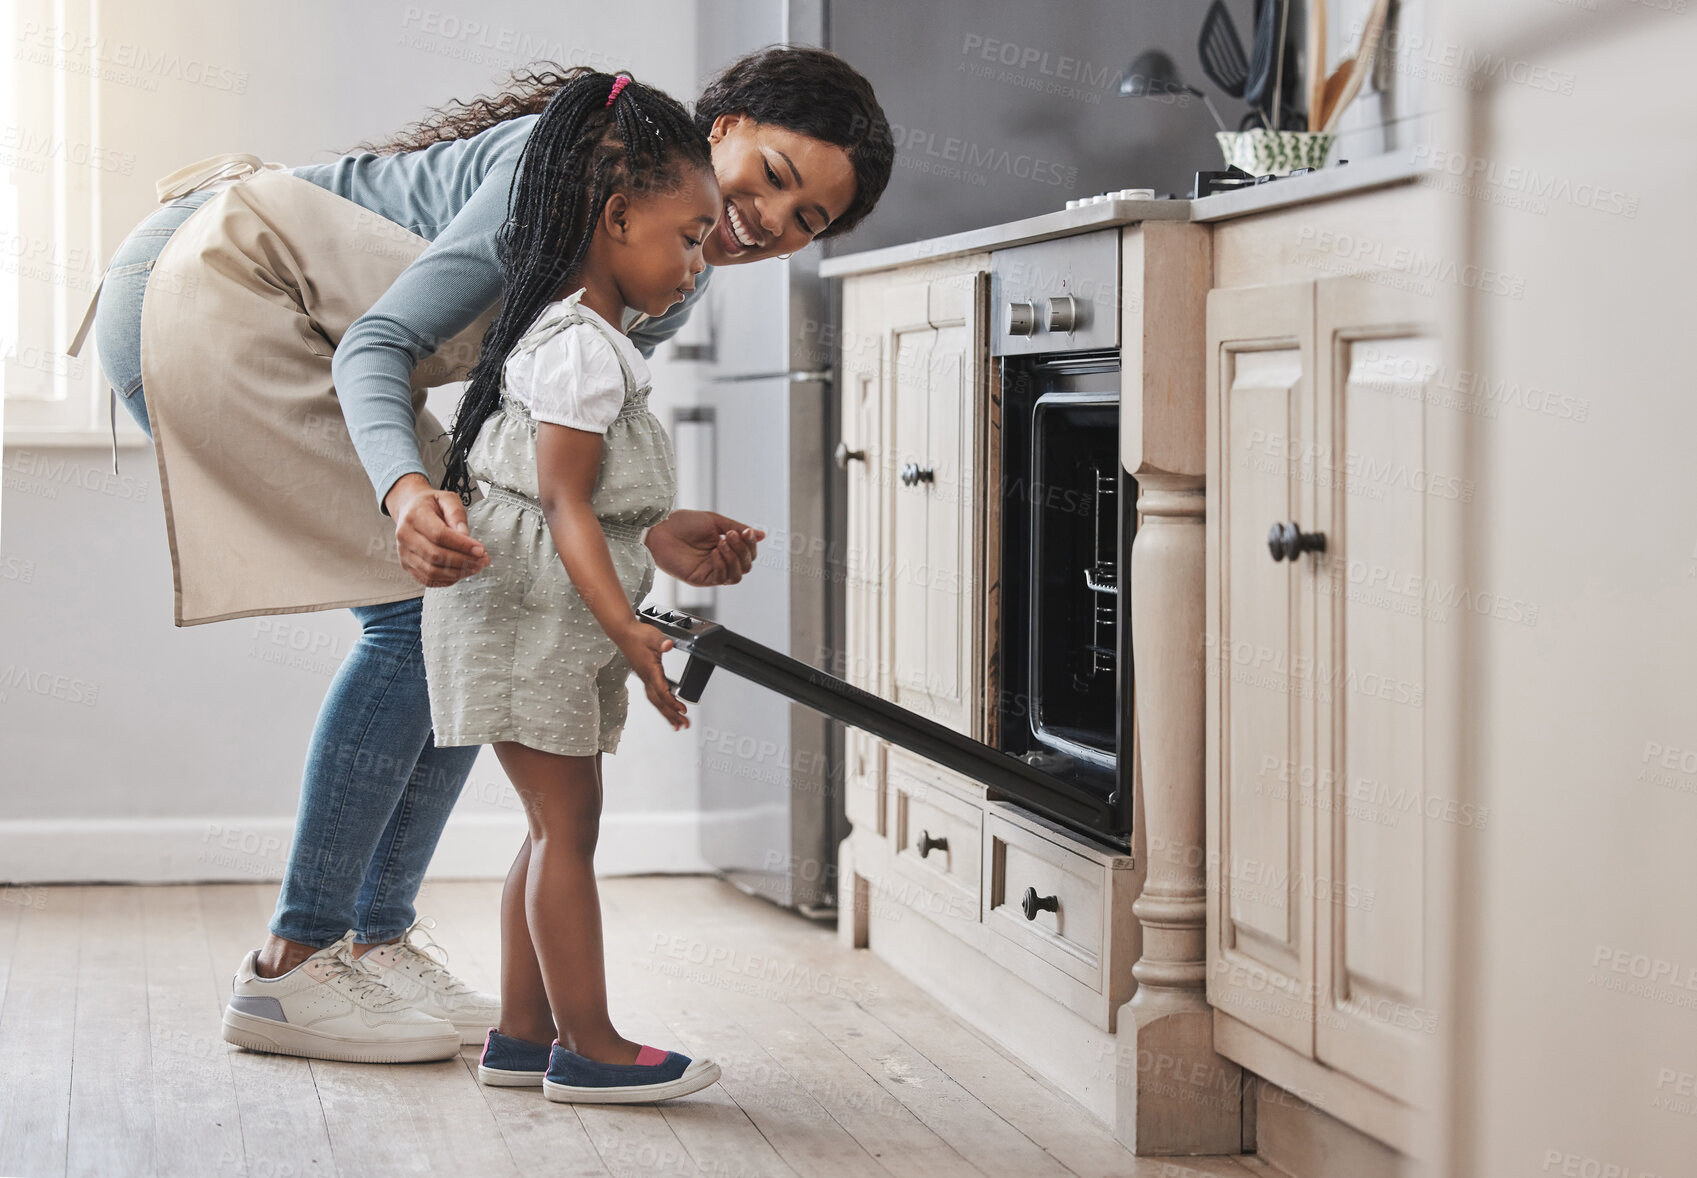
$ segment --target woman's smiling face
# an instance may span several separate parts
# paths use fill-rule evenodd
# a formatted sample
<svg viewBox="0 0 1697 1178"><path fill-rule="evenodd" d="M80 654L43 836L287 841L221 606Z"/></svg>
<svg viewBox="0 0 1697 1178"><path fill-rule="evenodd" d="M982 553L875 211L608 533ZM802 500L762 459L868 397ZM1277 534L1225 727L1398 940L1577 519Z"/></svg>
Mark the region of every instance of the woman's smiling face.
<svg viewBox="0 0 1697 1178"><path fill-rule="evenodd" d="M847 150L772 124L759 123L743 115L720 115L709 132L713 166L722 196L720 220L703 245L706 262L714 266L751 262L800 249L847 211L857 187Z"/></svg>

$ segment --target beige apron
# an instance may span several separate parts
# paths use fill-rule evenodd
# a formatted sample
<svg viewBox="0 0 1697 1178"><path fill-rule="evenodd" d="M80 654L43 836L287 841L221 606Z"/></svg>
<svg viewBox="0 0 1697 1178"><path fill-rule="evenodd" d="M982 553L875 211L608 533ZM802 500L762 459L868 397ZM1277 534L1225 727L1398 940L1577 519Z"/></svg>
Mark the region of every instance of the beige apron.
<svg viewBox="0 0 1697 1178"><path fill-rule="evenodd" d="M426 239L312 183L262 166L251 156L206 160L160 182L160 194L184 195L182 176L235 181L189 217L173 234L150 274L142 312L142 368L173 564L176 625L183 626L258 614L300 612L418 598L424 590L399 564L392 519L383 514L351 441L331 379L331 354L343 335L429 243ZM443 427L424 406L426 388L466 377L494 308L414 370L412 382L419 445L432 484L440 485L447 442Z"/></svg>

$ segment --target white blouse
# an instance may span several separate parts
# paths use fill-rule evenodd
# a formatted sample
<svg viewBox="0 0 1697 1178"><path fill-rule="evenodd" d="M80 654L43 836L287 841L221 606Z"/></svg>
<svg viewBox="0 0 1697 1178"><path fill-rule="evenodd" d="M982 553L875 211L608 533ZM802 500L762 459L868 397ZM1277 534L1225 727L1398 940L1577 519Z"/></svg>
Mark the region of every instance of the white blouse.
<svg viewBox="0 0 1697 1178"><path fill-rule="evenodd" d="M575 324L550 336L534 349L514 351L503 368L508 394L525 406L534 419L604 435L623 407L625 387L615 347L622 352L638 389L651 382L646 360L627 337L594 311L579 302L577 311L602 325L601 331L589 323ZM537 318L544 319L557 304L551 304ZM611 344L602 331L614 337Z"/></svg>

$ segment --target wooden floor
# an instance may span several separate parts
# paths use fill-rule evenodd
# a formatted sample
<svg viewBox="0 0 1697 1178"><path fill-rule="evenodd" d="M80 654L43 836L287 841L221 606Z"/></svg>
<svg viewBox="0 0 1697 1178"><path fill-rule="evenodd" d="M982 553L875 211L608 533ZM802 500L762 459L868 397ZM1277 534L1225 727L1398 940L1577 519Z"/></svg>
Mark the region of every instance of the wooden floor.
<svg viewBox="0 0 1697 1178"><path fill-rule="evenodd" d="M546 1102L538 1091L484 1088L474 1078L477 1048L439 1064L380 1066L312 1062L238 1051L219 1040L219 1019L232 972L264 927L277 891L273 885L0 889L0 1175L172 1176L243 1175L253 1178L414 1175L703 1175L709 1178L1004 1175L1020 1178L1111 1175L1236 1178L1269 1173L1252 1159L1136 1159L1094 1119L942 1010L869 953L839 950L832 933L708 878L659 877L603 881L610 981L615 1020L629 1037L720 1061L724 1080L700 1094L658 1107L573 1107ZM418 907L438 921L435 937L452 953L450 966L475 985L494 990L499 956L494 882L427 885Z"/></svg>

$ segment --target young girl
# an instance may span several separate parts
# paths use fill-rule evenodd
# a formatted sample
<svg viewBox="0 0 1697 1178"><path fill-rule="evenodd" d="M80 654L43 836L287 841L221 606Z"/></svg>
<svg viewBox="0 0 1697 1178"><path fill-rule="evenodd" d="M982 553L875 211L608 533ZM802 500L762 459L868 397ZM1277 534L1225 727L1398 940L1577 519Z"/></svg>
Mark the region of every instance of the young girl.
<svg viewBox="0 0 1697 1178"><path fill-rule="evenodd" d="M627 709L626 678L634 669L654 705L677 730L689 724L662 671L660 656L672 644L633 612L652 586L654 565L641 536L669 513L674 489L672 447L648 405L648 368L621 328L626 307L657 316L686 296L705 266L701 244L718 220L721 204L707 141L680 103L629 78L583 71L550 99L524 149L500 246L506 293L456 417L443 486L468 497L474 479L488 488L468 515L469 530L490 554L487 570L425 595L422 624L432 717L438 746L492 743L525 806L530 834L508 877L502 903L502 1020L488 1034L478 1075L488 1085L542 1085L548 1098L568 1102L646 1102L692 1093L718 1079L718 1065L625 1040L609 1021L594 855L601 804L600 753L616 750Z"/></svg>

